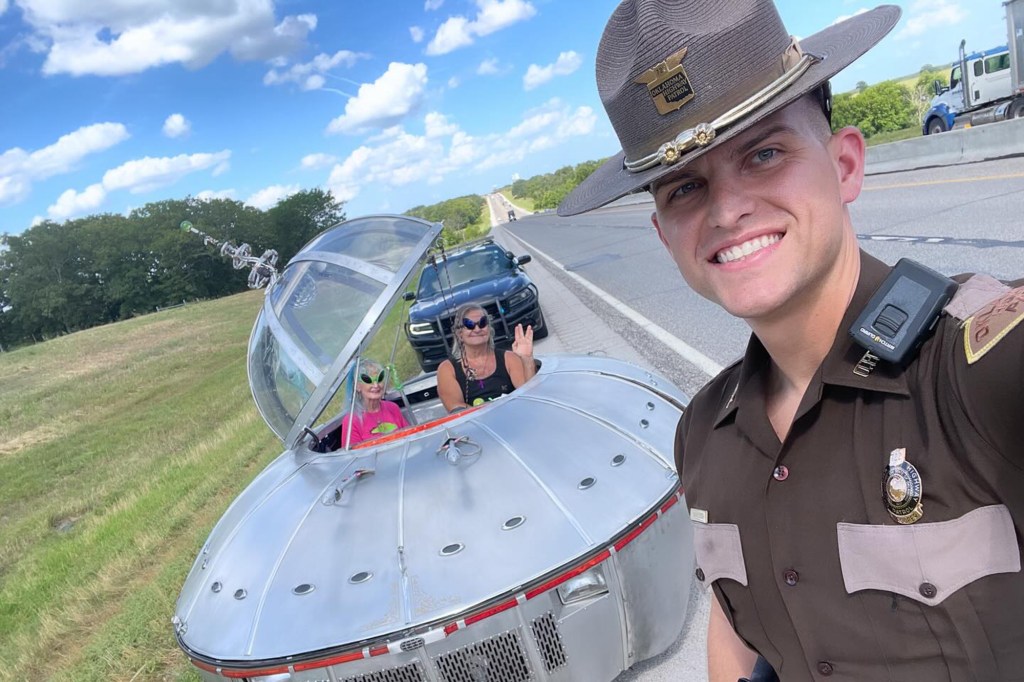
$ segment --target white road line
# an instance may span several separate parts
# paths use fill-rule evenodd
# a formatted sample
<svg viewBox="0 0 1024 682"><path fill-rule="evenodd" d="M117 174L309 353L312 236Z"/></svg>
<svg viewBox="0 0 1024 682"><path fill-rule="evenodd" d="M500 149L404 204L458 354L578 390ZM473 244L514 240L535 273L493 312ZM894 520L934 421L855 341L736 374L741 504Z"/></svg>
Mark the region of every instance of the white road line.
<svg viewBox="0 0 1024 682"><path fill-rule="evenodd" d="M679 339L666 330L616 298L575 273L567 270L564 265L511 232L505 231L519 241L530 251L544 258L609 305L660 341L685 360L697 367L711 377L717 376L724 368L708 357Z"/></svg>

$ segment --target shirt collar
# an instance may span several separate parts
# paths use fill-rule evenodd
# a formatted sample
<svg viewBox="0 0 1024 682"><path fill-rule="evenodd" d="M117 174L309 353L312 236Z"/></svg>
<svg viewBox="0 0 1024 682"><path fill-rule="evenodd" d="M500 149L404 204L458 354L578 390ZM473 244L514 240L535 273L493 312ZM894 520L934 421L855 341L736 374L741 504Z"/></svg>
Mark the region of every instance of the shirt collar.
<svg viewBox="0 0 1024 682"><path fill-rule="evenodd" d="M797 414L797 419L820 399L823 385L827 384L908 396L909 392L905 375L902 367L881 362L865 377L854 373L854 369L864 355L865 349L854 341L848 330L892 268L862 250L860 254L860 276L853 296L838 329L834 343L809 386ZM751 334L737 377L728 383L715 423L716 427L738 410L741 404L752 408L759 405L763 412L767 373L772 359L756 335Z"/></svg>

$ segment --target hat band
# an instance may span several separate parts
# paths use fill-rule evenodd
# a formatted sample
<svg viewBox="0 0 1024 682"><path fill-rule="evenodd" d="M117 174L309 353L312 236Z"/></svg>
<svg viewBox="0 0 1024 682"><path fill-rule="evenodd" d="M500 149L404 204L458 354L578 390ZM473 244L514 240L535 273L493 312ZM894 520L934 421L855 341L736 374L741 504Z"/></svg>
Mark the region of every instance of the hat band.
<svg viewBox="0 0 1024 682"><path fill-rule="evenodd" d="M791 85L805 73L808 68L825 58L803 51L799 60L781 76L747 99L715 119L710 123L703 122L681 132L672 140L661 145L657 151L634 161L624 160L624 166L628 171L636 173L647 170L658 165L670 166L679 161L683 154L698 147L704 147L711 143L719 131L751 113Z"/></svg>

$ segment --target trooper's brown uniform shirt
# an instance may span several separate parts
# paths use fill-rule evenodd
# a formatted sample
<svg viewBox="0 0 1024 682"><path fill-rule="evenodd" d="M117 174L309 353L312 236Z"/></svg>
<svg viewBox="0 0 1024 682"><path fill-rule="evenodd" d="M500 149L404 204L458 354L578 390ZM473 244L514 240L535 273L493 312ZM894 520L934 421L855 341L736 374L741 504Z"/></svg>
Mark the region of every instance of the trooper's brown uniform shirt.
<svg viewBox="0 0 1024 682"><path fill-rule="evenodd" d="M753 335L744 358L703 388L686 410L677 435L676 459L694 526L698 579L712 586L728 618L742 638L772 664L784 682L818 680L942 682L1024 680L1024 576L1021 572L1021 547L1024 534L1024 321L1024 287L996 295L967 321L974 362L968 363L964 323L945 314L906 370L881 364L865 378L853 372L864 351L849 338L847 330L891 268L862 252L861 278L833 345L807 390L786 439L781 444L768 418L764 397L770 358ZM895 522L883 498L883 477L892 451L900 448L921 476L923 517L908 526Z"/></svg>

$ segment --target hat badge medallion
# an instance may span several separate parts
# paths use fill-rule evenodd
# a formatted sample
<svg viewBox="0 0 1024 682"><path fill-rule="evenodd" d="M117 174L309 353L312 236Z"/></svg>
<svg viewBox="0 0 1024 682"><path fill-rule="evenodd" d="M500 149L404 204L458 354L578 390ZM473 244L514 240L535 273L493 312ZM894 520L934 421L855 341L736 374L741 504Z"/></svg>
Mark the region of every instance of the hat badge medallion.
<svg viewBox="0 0 1024 682"><path fill-rule="evenodd" d="M664 115L671 113L679 109L694 97L694 92L686 72L681 63L689 49L684 47L646 71L633 81L646 86L659 114Z"/></svg>

